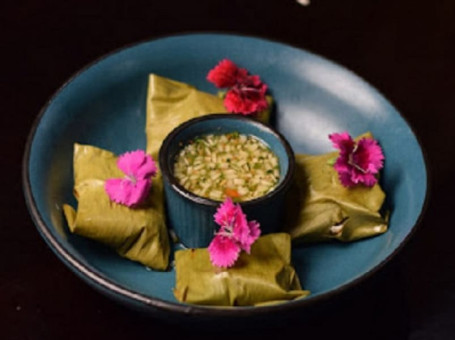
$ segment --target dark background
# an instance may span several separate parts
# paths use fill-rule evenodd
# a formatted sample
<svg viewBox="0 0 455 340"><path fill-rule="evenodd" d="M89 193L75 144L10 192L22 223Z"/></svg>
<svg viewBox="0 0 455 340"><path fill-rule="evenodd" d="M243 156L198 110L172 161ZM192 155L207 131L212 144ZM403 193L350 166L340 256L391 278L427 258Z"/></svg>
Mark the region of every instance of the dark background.
<svg viewBox="0 0 455 340"><path fill-rule="evenodd" d="M426 153L430 174L430 192L426 212L415 234L398 256L376 275L340 298L335 299L313 316L276 324L266 330L258 324L254 334L288 338L297 330L298 338L405 339L455 339L455 225L453 217L455 160L454 116L455 82L455 0L423 1L312 0L311 6L303 7L293 0L167 1L27 1L1 1L0 9L1 65L1 152L0 201L1 213L0 236L0 339L154 339L159 335L188 337L192 335L221 338L232 336L229 332L190 330L142 315L116 303L90 288L61 263L41 238L33 224L24 203L21 180L21 162L26 139L35 118L50 96L74 73L93 60L113 50L132 43L174 33L208 31L239 33L274 39L310 50L349 68L381 91L398 109L414 129ZM235 337L251 336L251 332L236 332Z"/></svg>

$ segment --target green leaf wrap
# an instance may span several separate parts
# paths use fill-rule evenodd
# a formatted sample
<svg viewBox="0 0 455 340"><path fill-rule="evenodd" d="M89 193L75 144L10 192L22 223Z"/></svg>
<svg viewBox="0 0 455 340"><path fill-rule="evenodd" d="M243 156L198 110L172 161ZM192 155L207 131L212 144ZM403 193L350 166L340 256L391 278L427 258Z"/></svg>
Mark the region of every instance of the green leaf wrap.
<svg viewBox="0 0 455 340"><path fill-rule="evenodd" d="M111 152L93 146L74 144L74 194L78 202L77 213L70 205L64 205L63 209L71 232L103 243L113 248L122 256L131 260L139 262L151 268L159 270L166 270L168 266L170 249L168 235L165 223L164 208L162 197L162 180L158 176L154 178L150 195L144 204L136 208L130 208L111 201L105 191L104 186L105 180L109 178L121 178L125 176L116 166L117 157Z"/></svg>
<svg viewBox="0 0 455 340"><path fill-rule="evenodd" d="M297 275L291 264L291 240L289 234L283 233L276 233L260 237L252 246L250 254L242 253L233 267L226 269L221 269L213 266L209 258L209 254L207 248L180 250L175 253L176 285L174 291L175 297L182 302L205 305L230 306L244 306L276 303L306 297L310 292L302 289Z"/></svg>
<svg viewBox="0 0 455 340"><path fill-rule="evenodd" d="M337 172L329 162L338 156L338 152L333 152L320 155L312 155L296 154L296 177L294 187L290 190L287 221L284 230L290 233L295 242L317 242L335 239L348 242L381 234L387 231L387 220L379 213L385 199L385 194L378 183L371 188L361 185L350 188L344 187L339 180ZM372 137L369 132L358 137Z"/></svg>

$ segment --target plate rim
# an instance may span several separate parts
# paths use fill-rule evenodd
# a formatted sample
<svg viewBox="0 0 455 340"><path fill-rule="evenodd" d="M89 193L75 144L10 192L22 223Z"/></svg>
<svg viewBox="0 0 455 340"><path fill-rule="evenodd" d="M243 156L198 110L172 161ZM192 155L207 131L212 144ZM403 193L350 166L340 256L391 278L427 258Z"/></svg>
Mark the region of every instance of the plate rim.
<svg viewBox="0 0 455 340"><path fill-rule="evenodd" d="M398 254L421 227L423 217L427 209L431 189L430 172L427 153L413 127L406 118L395 107L384 94L362 77L345 66L324 56L305 48L271 38L246 34L215 31L196 31L161 35L150 39L145 39L124 45L100 56L73 73L67 80L54 91L42 107L32 124L26 141L24 153L22 160L22 187L27 207L34 223L43 239L62 262L69 267L73 273L92 287L128 305L133 304L137 307L144 307L148 310L167 312L178 312L184 314L211 317L234 317L257 316L279 312L286 312L304 308L310 308L334 298L368 280L376 273L380 271ZM274 305L260 306L230 307L183 304L164 300L158 297L152 297L136 292L109 278L89 264L85 263L69 252L47 226L38 210L37 205L32 193L29 164L32 146L36 132L45 113L51 104L68 85L87 70L104 60L123 51L143 45L171 38L182 38L203 35L222 36L260 40L265 42L278 44L311 54L347 71L360 79L386 100L403 120L410 130L418 145L422 155L426 179L426 188L421 209L415 223L407 234L392 252L372 268L355 278L333 289L315 296L309 296L303 299L292 300Z"/></svg>

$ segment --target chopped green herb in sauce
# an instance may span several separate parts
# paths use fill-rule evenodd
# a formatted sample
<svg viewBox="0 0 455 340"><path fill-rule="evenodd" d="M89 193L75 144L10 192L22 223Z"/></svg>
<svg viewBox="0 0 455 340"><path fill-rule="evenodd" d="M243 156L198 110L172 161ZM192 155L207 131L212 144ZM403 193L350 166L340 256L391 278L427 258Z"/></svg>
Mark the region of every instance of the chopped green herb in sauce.
<svg viewBox="0 0 455 340"><path fill-rule="evenodd" d="M219 201L229 197L236 201L247 201L265 195L274 189L279 179L279 164L277 156L261 141L254 137L233 132L227 134L217 135L211 134L198 137L188 144L178 153L174 166L174 175L182 186L197 195Z"/></svg>

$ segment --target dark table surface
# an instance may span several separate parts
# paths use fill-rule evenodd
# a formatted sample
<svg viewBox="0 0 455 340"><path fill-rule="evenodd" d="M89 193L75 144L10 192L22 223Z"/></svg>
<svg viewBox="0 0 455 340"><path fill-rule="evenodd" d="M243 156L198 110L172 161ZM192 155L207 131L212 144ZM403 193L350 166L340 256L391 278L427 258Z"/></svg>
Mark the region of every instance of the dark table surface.
<svg viewBox="0 0 455 340"><path fill-rule="evenodd" d="M56 1L6 0L1 3L0 14L2 50L1 93L1 188L6 189L1 196L0 255L0 339L77 339L84 338L137 339L156 338L158 333L167 336L198 336L223 338L233 335L228 332L191 330L139 314L96 292L63 265L41 239L25 206L21 181L21 161L27 135L40 109L65 80L92 60L113 50L135 42L170 34L186 32L215 31L245 34L282 41L315 52L351 69L382 92L398 109L414 129L426 153L431 177L430 194L425 214L415 234L399 255L377 274L333 303L338 307L324 309L311 318L279 323L266 331L258 324L254 334L288 337L296 330L301 338L403 339L455 339L455 226L453 222L455 182L455 123L455 2L451 0L427 1L414 0L386 1L347 0L343 1L312 0L311 6L301 6L295 0L165 1ZM237 332L236 336L252 335L246 332Z"/></svg>

